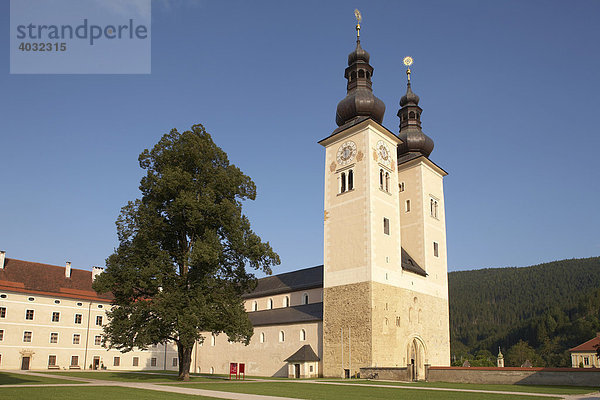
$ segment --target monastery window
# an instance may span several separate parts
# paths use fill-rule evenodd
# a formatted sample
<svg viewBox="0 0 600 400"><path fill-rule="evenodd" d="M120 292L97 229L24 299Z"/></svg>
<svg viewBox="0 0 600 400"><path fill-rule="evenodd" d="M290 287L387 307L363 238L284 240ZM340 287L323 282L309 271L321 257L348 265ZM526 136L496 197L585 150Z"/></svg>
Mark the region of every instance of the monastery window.
<svg viewBox="0 0 600 400"><path fill-rule="evenodd" d="M258 309L258 305L257 301L253 301L252 307L252 311L257 311Z"/></svg>
<svg viewBox="0 0 600 400"><path fill-rule="evenodd" d="M361 69L361 70L358 71L358 77L360 78L364 78L365 76L365 71Z"/></svg>
<svg viewBox="0 0 600 400"><path fill-rule="evenodd" d="M101 345L101 337L100 335L96 335L94 338L94 344L97 345Z"/></svg>
<svg viewBox="0 0 600 400"><path fill-rule="evenodd" d="M80 344L80 334L75 334L73 335L73 339L72 343L78 345L76 344Z"/></svg>
<svg viewBox="0 0 600 400"><path fill-rule="evenodd" d="M260 334L259 341L260 339L260 343L264 343L265 341L265 336L264 332L261 332Z"/></svg>
<svg viewBox="0 0 600 400"><path fill-rule="evenodd" d="M300 332L300 341L305 341L306 339L306 331L303 329L301 329Z"/></svg>
<svg viewBox="0 0 600 400"><path fill-rule="evenodd" d="M587 357L584 357L584 364L585 366L589 366L589 357L585 356Z"/></svg>
<svg viewBox="0 0 600 400"><path fill-rule="evenodd" d="M50 343L58 343L59 334L55 332L50 334Z"/></svg>
<svg viewBox="0 0 600 400"><path fill-rule="evenodd" d="M6 307L0 307L0 318L5 318L6 316Z"/></svg>
<svg viewBox="0 0 600 400"><path fill-rule="evenodd" d="M383 220L383 228L384 234L389 235L390 235L389 219L384 217Z"/></svg>
<svg viewBox="0 0 600 400"><path fill-rule="evenodd" d="M353 169L349 169L349 170L340 174L339 183L339 192L340 194L354 189L354 174Z"/></svg>
<svg viewBox="0 0 600 400"><path fill-rule="evenodd" d="M52 322L59 322L60 318L60 313L58 312L53 312L52 315Z"/></svg>
<svg viewBox="0 0 600 400"><path fill-rule="evenodd" d="M29 296L28 301L35 301L35 298L34 297L30 297Z"/></svg>
<svg viewBox="0 0 600 400"><path fill-rule="evenodd" d="M405 205L405 212L410 212L411 209L411 205L410 200L406 200Z"/></svg>
<svg viewBox="0 0 600 400"><path fill-rule="evenodd" d="M97 307L101 309L102 307L103 309L103 305L99 304Z"/></svg>
<svg viewBox="0 0 600 400"><path fill-rule="evenodd" d="M120 366L120 357L116 356L113 359L113 366Z"/></svg>
<svg viewBox="0 0 600 400"><path fill-rule="evenodd" d="M179 358L176 357L172 358L172 365L173 367L177 367L178 365L178 359Z"/></svg>
<svg viewBox="0 0 600 400"><path fill-rule="evenodd" d="M56 355L49 355L48 360L48 366L56 366Z"/></svg>
<svg viewBox="0 0 600 400"><path fill-rule="evenodd" d="M77 306L81 306L84 304L80 302L79 303L78 301Z"/></svg>
<svg viewBox="0 0 600 400"><path fill-rule="evenodd" d="M397 316L396 319L396 326L400 327L401 321L401 320L399 316Z"/></svg>
<svg viewBox="0 0 600 400"><path fill-rule="evenodd" d="M290 301L289 296L285 296L283 300L283 306L285 307L289 307L290 305Z"/></svg>
<svg viewBox="0 0 600 400"><path fill-rule="evenodd" d="M30 331L24 331L23 338L23 342L31 342L32 340L32 332Z"/></svg>
<svg viewBox="0 0 600 400"><path fill-rule="evenodd" d="M0 298L5 299L7 298L7 295L5 294L0 294Z"/></svg>
<svg viewBox="0 0 600 400"><path fill-rule="evenodd" d="M303 303L304 305L309 304L309 298L308 293L304 293L303 296Z"/></svg>
<svg viewBox="0 0 600 400"><path fill-rule="evenodd" d="M384 173L383 169L380 169L379 174L380 189L383 190L384 188Z"/></svg>
<svg viewBox="0 0 600 400"><path fill-rule="evenodd" d="M157 359L156 357L152 357L150 361L151 368L152 367L156 367L157 365Z"/></svg>
<svg viewBox="0 0 600 400"><path fill-rule="evenodd" d="M60 300L57 299L55 300L54 301L55 304L60 304Z"/></svg>
<svg viewBox="0 0 600 400"><path fill-rule="evenodd" d="M71 355L71 366L78 366L79 364L79 357L77 355L73 355L72 357Z"/></svg>
<svg viewBox="0 0 600 400"><path fill-rule="evenodd" d="M438 217L438 201L435 199L431 198L430 201L430 216L437 219Z"/></svg>
<svg viewBox="0 0 600 400"><path fill-rule="evenodd" d="M279 342L284 342L285 340L285 335L284 331L280 331L279 334Z"/></svg>
<svg viewBox="0 0 600 400"><path fill-rule="evenodd" d="M4 329L0 329L0 341L3 341L4 333Z"/></svg>
<svg viewBox="0 0 600 400"><path fill-rule="evenodd" d="M211 367L210 370L210 374L214 374L214 367Z"/></svg>
<svg viewBox="0 0 600 400"><path fill-rule="evenodd" d="M354 179L353 175L353 171L351 168L348 172L348 191L353 190L353 179Z"/></svg>
<svg viewBox="0 0 600 400"><path fill-rule="evenodd" d="M386 172L385 175L385 191L389 193L389 187L390 177L388 172Z"/></svg>
<svg viewBox="0 0 600 400"><path fill-rule="evenodd" d="M437 242L433 242L433 253L435 257L439 257L439 246Z"/></svg>
<svg viewBox="0 0 600 400"><path fill-rule="evenodd" d="M74 321L75 324L81 324L82 322L82 314L75 314Z"/></svg>
<svg viewBox="0 0 600 400"><path fill-rule="evenodd" d="M411 111L410 113L409 111L409 118L413 119L414 117L415 119L415 112Z"/></svg>
<svg viewBox="0 0 600 400"><path fill-rule="evenodd" d="M34 310L26 310L26 314L25 319L28 320L33 320L34 318Z"/></svg>
<svg viewBox="0 0 600 400"><path fill-rule="evenodd" d="M215 346L216 342L216 338L214 334L212 334L211 337L211 346Z"/></svg>
<svg viewBox="0 0 600 400"><path fill-rule="evenodd" d="M97 316L96 319L96 324L97 326L101 326L102 324L102 318L103 320L102 316Z"/></svg>
<svg viewBox="0 0 600 400"><path fill-rule="evenodd" d="M341 174L341 182L340 193L342 193L346 192L346 174L347 173L343 172Z"/></svg>
<svg viewBox="0 0 600 400"><path fill-rule="evenodd" d="M273 309L273 301L270 297L267 302L267 309Z"/></svg>
<svg viewBox="0 0 600 400"><path fill-rule="evenodd" d="M137 366L135 367L139 366L139 357L133 357L132 364L132 366Z"/></svg>
<svg viewBox="0 0 600 400"><path fill-rule="evenodd" d="M405 182L400 182L399 185L399 190L400 192L404 192L405 190Z"/></svg>

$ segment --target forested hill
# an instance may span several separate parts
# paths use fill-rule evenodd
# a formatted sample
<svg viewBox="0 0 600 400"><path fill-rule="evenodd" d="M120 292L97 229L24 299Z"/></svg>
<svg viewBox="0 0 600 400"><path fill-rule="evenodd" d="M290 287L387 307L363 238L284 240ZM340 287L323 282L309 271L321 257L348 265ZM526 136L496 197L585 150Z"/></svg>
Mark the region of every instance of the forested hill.
<svg viewBox="0 0 600 400"><path fill-rule="evenodd" d="M499 345L505 352L522 339L541 357L536 362L542 366L565 366L569 362L567 349L592 338L600 328L600 257L557 261L523 268L500 268L449 272L449 300L452 355L468 357L467 353L474 355L482 349L496 354Z"/></svg>

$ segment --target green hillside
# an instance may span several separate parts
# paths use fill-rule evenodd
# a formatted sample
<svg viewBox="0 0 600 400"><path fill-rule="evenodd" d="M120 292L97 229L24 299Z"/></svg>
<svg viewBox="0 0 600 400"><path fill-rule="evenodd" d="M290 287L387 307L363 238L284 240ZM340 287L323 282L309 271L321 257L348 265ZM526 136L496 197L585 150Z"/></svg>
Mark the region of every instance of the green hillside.
<svg viewBox="0 0 600 400"><path fill-rule="evenodd" d="M515 350L510 354L506 353L521 340L536 351L527 358L537 358L533 363L542 366L571 366L567 349L594 337L600 329L600 256L583 259L562 260L523 268L500 268L449 272L449 296L451 343L451 351L458 364L462 358L473 358L479 353L480 358L491 358L489 353L497 354L499 345L507 358L507 365L517 363ZM521 351L526 344L519 343Z"/></svg>

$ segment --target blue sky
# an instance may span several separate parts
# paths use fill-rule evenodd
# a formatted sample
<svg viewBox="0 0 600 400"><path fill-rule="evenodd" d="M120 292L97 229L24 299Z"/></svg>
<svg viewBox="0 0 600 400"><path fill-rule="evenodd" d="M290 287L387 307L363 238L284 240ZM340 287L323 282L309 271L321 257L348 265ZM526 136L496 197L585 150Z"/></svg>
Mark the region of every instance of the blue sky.
<svg viewBox="0 0 600 400"><path fill-rule="evenodd" d="M414 91L421 97L423 130L436 141L431 159L450 173L445 179L445 191L449 270L526 265L566 258L600 255L599 178L597 155L600 148L598 113L600 105L599 1L354 1L251 1L153 1L152 6L152 73L148 75L9 75L9 1L0 2L0 55L0 247L9 257L60 265L72 260L75 269L101 265L117 244L115 221L123 204L139 196L138 186L142 173L136 158L172 128L184 129L201 122L234 163L254 179L258 188L257 200L244 205L256 231L282 256L276 273L322 264L323 247L322 233L324 149L316 143L334 130L336 105L345 95L344 67L355 40L353 9L358 7L363 14L362 45L372 56L374 92L387 106L383 125L398 132L397 103L404 92L406 77L401 61L406 54L415 58L412 77Z"/></svg>

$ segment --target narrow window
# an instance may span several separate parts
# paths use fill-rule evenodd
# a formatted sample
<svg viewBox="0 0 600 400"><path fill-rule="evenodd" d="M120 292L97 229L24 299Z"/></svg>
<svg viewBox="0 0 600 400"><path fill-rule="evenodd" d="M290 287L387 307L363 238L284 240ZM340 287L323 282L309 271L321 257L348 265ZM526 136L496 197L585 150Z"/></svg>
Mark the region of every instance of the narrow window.
<svg viewBox="0 0 600 400"><path fill-rule="evenodd" d="M69 365L73 366L77 366L79 365L78 360L79 362L79 357L75 355L71 357L71 364Z"/></svg>
<svg viewBox="0 0 600 400"><path fill-rule="evenodd" d="M102 316L97 316L96 319L96 324L97 326L101 326L102 324L102 318L103 320Z"/></svg>
<svg viewBox="0 0 600 400"><path fill-rule="evenodd" d="M216 338L214 334L212 334L211 337L211 346L215 346L216 340Z"/></svg>
<svg viewBox="0 0 600 400"><path fill-rule="evenodd" d="M385 191L388 192L389 192L389 184L390 180L389 173L386 172L385 175Z"/></svg>
<svg viewBox="0 0 600 400"><path fill-rule="evenodd" d="M435 257L439 257L439 247L437 242L433 242L433 249L434 255Z"/></svg>
<svg viewBox="0 0 600 400"><path fill-rule="evenodd" d="M380 185L380 189L383 190L384 188L384 173L383 169L380 169L379 173Z"/></svg>
<svg viewBox="0 0 600 400"><path fill-rule="evenodd" d="M344 172L342 173L341 174L341 186L340 193L344 193L346 190L346 173Z"/></svg>
<svg viewBox="0 0 600 400"><path fill-rule="evenodd" d="M94 338L94 344L97 345L101 345L101 337L100 335L96 335Z"/></svg>
<svg viewBox="0 0 600 400"><path fill-rule="evenodd" d="M177 367L178 365L178 359L179 358L176 357L172 358L172 365L173 367Z"/></svg>
<svg viewBox="0 0 600 400"><path fill-rule="evenodd" d="M304 293L303 296L303 303L304 305L309 304L309 297L307 293Z"/></svg>
<svg viewBox="0 0 600 400"><path fill-rule="evenodd" d="M273 309L273 301L272 299L268 299L267 305L267 309Z"/></svg>
<svg viewBox="0 0 600 400"><path fill-rule="evenodd" d="M260 335L260 343L264 343L265 341L265 336L264 332L261 332Z"/></svg>
<svg viewBox="0 0 600 400"><path fill-rule="evenodd" d="M50 336L50 343L58 343L58 333L51 333Z"/></svg>
<svg viewBox="0 0 600 400"><path fill-rule="evenodd" d="M289 296L285 296L284 298L283 305L285 307L289 307L290 305L290 301Z"/></svg>
<svg viewBox="0 0 600 400"><path fill-rule="evenodd" d="M303 329L301 329L300 334L300 341L305 341L306 339L306 331Z"/></svg>
<svg viewBox="0 0 600 400"><path fill-rule="evenodd" d="M384 217L383 220L383 226L384 234L388 235L390 234L389 223L389 219Z"/></svg>
<svg viewBox="0 0 600 400"><path fill-rule="evenodd" d="M405 182L401 182L399 185L399 190L400 192L404 192L405 190Z"/></svg>
<svg viewBox="0 0 600 400"><path fill-rule="evenodd" d="M353 190L353 171L351 168L348 173L348 191Z"/></svg>
<svg viewBox="0 0 600 400"><path fill-rule="evenodd" d="M252 311L256 311L258 310L258 306L257 301L254 301L252 307Z"/></svg>
<svg viewBox="0 0 600 400"><path fill-rule="evenodd" d="M60 318L60 313L58 312L53 312L52 315L52 322L59 322Z"/></svg>
<svg viewBox="0 0 600 400"><path fill-rule="evenodd" d="M411 207L410 200L406 200L405 207L405 212L410 212Z"/></svg>
<svg viewBox="0 0 600 400"><path fill-rule="evenodd" d="M214 367L211 367L210 370L210 374L214 374Z"/></svg>
<svg viewBox="0 0 600 400"><path fill-rule="evenodd" d="M0 307L0 318L5 318L6 316L6 307Z"/></svg>
<svg viewBox="0 0 600 400"><path fill-rule="evenodd" d="M153 357L152 357L150 361L151 361L151 367L156 367L157 365L157 358Z"/></svg>
<svg viewBox="0 0 600 400"><path fill-rule="evenodd" d="M3 341L4 334L4 330L2 329L0 329L0 341Z"/></svg>
<svg viewBox="0 0 600 400"><path fill-rule="evenodd" d="M75 324L81 324L82 322L82 314L75 314L74 321Z"/></svg>
<svg viewBox="0 0 600 400"><path fill-rule="evenodd" d="M139 366L139 357L133 357L132 364L132 366L137 366L135 367Z"/></svg>
<svg viewBox="0 0 600 400"><path fill-rule="evenodd" d="M24 331L23 340L23 342L31 342L32 340L32 332L30 331Z"/></svg>
<svg viewBox="0 0 600 400"><path fill-rule="evenodd" d="M285 335L284 331L280 331L279 334L279 340L280 342L284 342L285 340Z"/></svg>
<svg viewBox="0 0 600 400"><path fill-rule="evenodd" d="M56 355L49 355L48 360L48 366L56 366Z"/></svg>
<svg viewBox="0 0 600 400"><path fill-rule="evenodd" d="M28 320L33 320L34 318L34 310L26 310L26 315L25 319Z"/></svg>
<svg viewBox="0 0 600 400"><path fill-rule="evenodd" d="M120 366L120 357L114 357L113 362L113 366Z"/></svg>
<svg viewBox="0 0 600 400"><path fill-rule="evenodd" d="M80 344L80 334L74 334L73 337L73 344Z"/></svg>

